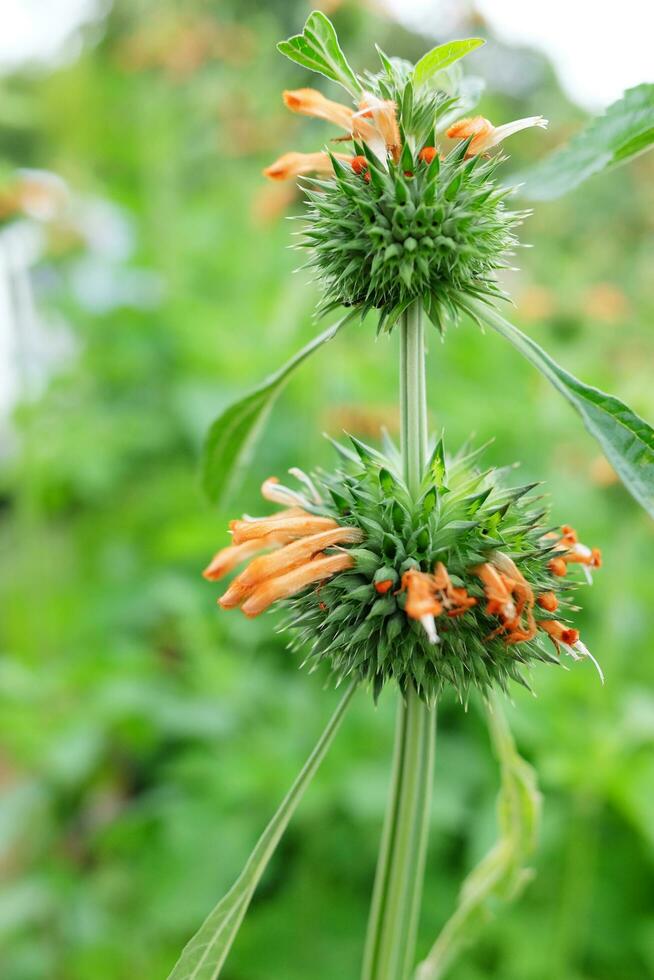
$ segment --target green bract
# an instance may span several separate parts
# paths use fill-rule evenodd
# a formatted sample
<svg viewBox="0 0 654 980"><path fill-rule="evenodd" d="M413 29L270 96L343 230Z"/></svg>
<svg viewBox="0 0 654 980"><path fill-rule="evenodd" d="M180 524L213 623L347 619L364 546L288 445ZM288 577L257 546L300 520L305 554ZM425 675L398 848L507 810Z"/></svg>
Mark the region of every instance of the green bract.
<svg viewBox="0 0 654 980"><path fill-rule="evenodd" d="M368 161L368 169L361 175L334 159L335 178L330 180L313 180L306 191L310 204L302 243L312 251L309 263L317 272L324 288L324 307L358 307L365 313L374 308L380 311L379 329L389 330L415 299L421 301L431 321L442 331L446 317L456 317L461 299L502 296L492 274L506 265L506 254L518 244L511 230L521 222L526 212L509 211L504 204L508 189L496 186L493 176L501 158L466 157L469 141L458 144L442 161L437 155L427 164L405 143L398 165L389 160L386 170L372 152L363 146L354 146Z"/></svg>
<svg viewBox="0 0 654 980"><path fill-rule="evenodd" d="M320 473L313 477L324 503L318 505L303 501L308 510L336 518L342 525L359 527L365 536L361 544L348 549L355 561L354 568L286 601L289 614L284 625L293 631L292 648L308 651L305 662L312 666L326 660L338 680L354 677L371 683L376 698L386 682L394 678L404 693L412 683L424 701L432 703L444 688L453 686L463 702L473 687L485 692L495 685L505 688L510 679L528 686L523 668L534 660L559 663L548 648L549 640L540 632L532 641L508 644L497 632L498 617L487 613L483 585L473 569L501 554L510 558L536 594L555 592L560 600L556 618L565 618L573 585L554 576L548 569L554 542L544 538L546 512L532 494L534 485L506 488L501 470L478 471L474 464L479 452L463 453L446 463L440 441L425 472L419 499L413 500L399 471L399 456L389 443L386 456L352 439L356 453L339 446L345 465L332 474ZM436 618L440 642L432 644L420 622L405 615L406 591L401 589L403 573L412 568L431 573L437 562L443 562L455 587L463 587L478 603L464 614L451 619L445 615ZM374 586L390 579L394 586L381 595ZM539 609L539 620L554 617Z"/></svg>

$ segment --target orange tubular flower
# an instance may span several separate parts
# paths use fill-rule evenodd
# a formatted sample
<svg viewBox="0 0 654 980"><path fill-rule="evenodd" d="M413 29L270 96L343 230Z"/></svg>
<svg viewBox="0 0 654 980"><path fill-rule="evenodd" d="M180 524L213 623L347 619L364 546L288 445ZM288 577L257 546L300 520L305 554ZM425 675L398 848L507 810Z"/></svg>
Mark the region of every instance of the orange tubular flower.
<svg viewBox="0 0 654 980"><path fill-rule="evenodd" d="M278 534L286 537L288 541L338 527L337 522L330 518L315 516L308 513L304 513L297 516L275 517L252 520L247 519L232 521L230 525L233 537L233 544L239 544L259 538L264 538L271 534Z"/></svg>
<svg viewBox="0 0 654 980"><path fill-rule="evenodd" d="M549 122L541 116L527 117L495 128L488 119L481 116L477 116L460 120L448 128L446 135L450 138L457 140L464 140L473 137L466 156L473 156L484 152L510 136L522 130L532 127L546 128Z"/></svg>
<svg viewBox="0 0 654 980"><path fill-rule="evenodd" d="M263 582L304 564L326 548L339 544L356 543L361 541L362 533L358 528L338 527L302 538L270 554L258 557L233 581L227 591L220 600L220 605L224 608L231 608L238 605Z"/></svg>
<svg viewBox="0 0 654 980"><path fill-rule="evenodd" d="M283 93L284 104L293 112L331 122L345 130L347 135L341 139L354 139L367 144L383 162L389 154L396 163L401 153L401 140L395 103L366 92L360 100L358 111L328 99L315 89L306 88L295 90L288 90ZM282 180L310 173L329 175L333 172L332 163L328 153L323 151L314 153L288 152L263 171L264 175L274 180ZM352 157L344 154L333 154L343 162L352 162Z"/></svg>
<svg viewBox="0 0 654 980"><path fill-rule="evenodd" d="M346 552L338 554L319 556L282 575L266 580L254 590L242 606L242 611L249 617L254 617L264 611L275 601L292 596L313 583L323 581L337 573L353 567L355 560Z"/></svg>
<svg viewBox="0 0 654 980"><path fill-rule="evenodd" d="M330 175L334 172L330 155L325 151L311 153L289 152L283 155L263 171L264 175L275 180L285 180L296 176L314 173L325 175ZM351 155L337 153L333 155L346 163L351 160Z"/></svg>
<svg viewBox="0 0 654 980"><path fill-rule="evenodd" d="M203 574L208 580L215 581L225 576L245 559L258 555L234 580L218 602L226 610L240 605L247 616L255 616L269 607L274 601L294 595L314 582L320 582L354 565L354 559L343 546L360 542L364 534L359 528L342 526L335 519L313 515L295 503L272 516L264 518L245 518L230 522L233 543L219 551ZM272 476L262 486L263 495L285 504L290 499L304 500L308 507L308 499L280 485ZM293 474L305 485L316 502L319 498L311 479L299 470L292 470Z"/></svg>
<svg viewBox="0 0 654 980"><path fill-rule="evenodd" d="M541 629L548 633L555 643L562 643L571 647L579 641L579 631L573 628L569 628L560 622L555 620L541 620L538 624Z"/></svg>
<svg viewBox="0 0 654 980"><path fill-rule="evenodd" d="M307 116L318 118L336 124L351 134L354 111L348 107L328 99L317 90L310 88L301 89L283 92L283 99L286 106L292 111Z"/></svg>

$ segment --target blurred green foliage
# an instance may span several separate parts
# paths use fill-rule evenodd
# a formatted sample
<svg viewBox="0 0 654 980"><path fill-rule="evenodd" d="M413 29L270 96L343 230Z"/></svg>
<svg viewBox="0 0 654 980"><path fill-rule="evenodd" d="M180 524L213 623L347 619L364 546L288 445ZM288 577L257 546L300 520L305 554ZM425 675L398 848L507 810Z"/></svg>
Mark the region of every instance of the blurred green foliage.
<svg viewBox="0 0 654 980"><path fill-rule="evenodd" d="M198 577L205 561L225 542L227 517L259 509L257 487L264 476L328 461L332 453L319 432L347 429L371 439L380 421L395 424L397 338L373 343L374 325L351 327L304 365L278 404L243 489L227 513L211 510L198 489L199 442L212 415L313 336L314 293L297 266L284 211L300 209L261 179L260 168L287 148L314 149L320 125L285 116L277 91L315 82L275 53L273 42L301 25L304 4L120 1L103 24L91 27L78 57L61 67L2 79L1 157L10 165L47 167L62 175L84 205L78 232L50 230L45 254L31 273L46 332L65 322L75 349L37 397L26 392L15 412L15 449L5 452L0 487L0 863L0 958L4 980L158 979L166 975L183 943L236 875L336 702L319 677L300 674L268 617L252 622L213 610L214 591ZM654 974L654 662L651 657L652 523L613 479L570 409L502 340L467 325L430 344L429 383L434 428L445 427L449 442L493 437L488 464L523 461L519 480L546 479L555 514L604 550L606 566L583 597L582 635L608 675L603 690L590 664L533 671L538 700L518 689L509 714L519 747L537 769L545 796L545 827L532 882L518 904L496 915L450 973L457 980L630 980ZM357 974L390 766L394 697L387 691L378 709L361 693L253 903L224 980L330 980ZM556 204L540 205L522 235L537 247L518 256L522 271L507 277L521 325L579 377L620 395L645 417L654 418L651 357L654 161L646 156L622 171L597 178ZM497 773L481 714L446 701L440 713L436 788L420 948L424 953L450 912L462 877L493 841ZM477 62L491 87L482 111L498 122L539 111L554 120L549 136L527 134L510 146L518 168L564 138L581 117L562 97L549 67L532 53L505 48L491 38ZM351 3L334 14L353 63L374 65L373 38L385 49L415 57L431 45Z"/></svg>

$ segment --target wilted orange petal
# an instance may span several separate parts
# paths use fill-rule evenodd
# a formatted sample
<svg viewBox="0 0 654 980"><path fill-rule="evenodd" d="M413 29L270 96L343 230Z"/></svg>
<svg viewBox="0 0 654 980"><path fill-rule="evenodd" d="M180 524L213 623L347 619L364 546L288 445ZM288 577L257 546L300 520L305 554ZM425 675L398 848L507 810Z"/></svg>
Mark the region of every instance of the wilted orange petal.
<svg viewBox="0 0 654 980"><path fill-rule="evenodd" d="M404 574L402 580L402 588L407 589L407 599L404 610L405 614L410 618L420 620L425 616L440 616L443 610L442 604L435 595L435 582L433 576L412 568Z"/></svg>
<svg viewBox="0 0 654 980"><path fill-rule="evenodd" d="M567 627L559 621L553 620L542 620L538 622L538 626L550 635L555 641L564 643L571 646L579 640L579 631L573 628Z"/></svg>
<svg viewBox="0 0 654 980"><path fill-rule="evenodd" d="M338 573L354 566L354 560L347 552L334 555L318 557L294 569L283 575L267 580L259 586L246 601L242 607L243 612L250 617L257 616L277 600L295 595L314 582L322 581Z"/></svg>
<svg viewBox="0 0 654 980"><path fill-rule="evenodd" d="M558 600L554 592L549 591L540 595L537 600L539 606L547 611L552 612L558 608Z"/></svg>
<svg viewBox="0 0 654 980"><path fill-rule="evenodd" d="M340 126L350 133L352 126L353 109L328 99L315 89L307 88L289 91L284 91L283 98L286 105L291 111L311 117L323 119Z"/></svg>
<svg viewBox="0 0 654 980"><path fill-rule="evenodd" d="M302 514L297 516L278 519L265 519L249 521L245 520L232 522L233 543L237 544L274 533L284 534L291 540L334 528L339 526L336 521L330 518Z"/></svg>
<svg viewBox="0 0 654 980"><path fill-rule="evenodd" d="M240 603L245 597L266 580L286 572L306 562L319 552L328 547L338 544L355 543L361 540L363 536L359 528L339 527L300 539L271 554L257 558L233 581L221 600L223 607L230 608Z"/></svg>

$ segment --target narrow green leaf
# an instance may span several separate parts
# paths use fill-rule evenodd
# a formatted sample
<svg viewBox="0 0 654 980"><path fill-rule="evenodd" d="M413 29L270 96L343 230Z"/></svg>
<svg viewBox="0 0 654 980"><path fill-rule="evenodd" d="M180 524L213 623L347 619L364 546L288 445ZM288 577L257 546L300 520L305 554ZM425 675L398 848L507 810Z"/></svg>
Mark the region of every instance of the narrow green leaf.
<svg viewBox="0 0 654 980"><path fill-rule="evenodd" d="M207 495L215 502L223 500L233 488L240 473L250 457L276 398L292 373L313 351L332 338L356 314L350 310L342 319L319 335L292 357L288 362L249 393L224 409L211 425L205 443L202 462L202 482Z"/></svg>
<svg viewBox="0 0 654 980"><path fill-rule="evenodd" d="M594 119L573 137L568 144L558 149L537 164L515 176L516 183L522 183L521 194L533 200L551 200L566 194L593 175L631 160L654 145L654 84L646 83L626 91L623 97L609 107L603 115Z"/></svg>
<svg viewBox="0 0 654 980"><path fill-rule="evenodd" d="M422 85L438 72L444 70L470 52L485 44L485 40L478 38L470 38L462 40L456 40L439 45L428 52L416 63L413 73L413 80L416 87Z"/></svg>
<svg viewBox="0 0 654 980"><path fill-rule="evenodd" d="M277 47L280 52L296 63L341 84L355 99L362 92L362 88L346 59L338 41L336 32L330 20L321 11L313 11L306 21L303 32L279 43Z"/></svg>
<svg viewBox="0 0 654 980"><path fill-rule="evenodd" d="M343 697L318 742L279 808L257 843L243 871L231 889L216 906L195 935L186 946L167 980L217 980L236 936L255 890L295 810L331 744L356 687L353 682Z"/></svg>
<svg viewBox="0 0 654 980"><path fill-rule="evenodd" d="M530 338L493 310L477 301L463 304L474 317L497 331L527 358L578 411L587 429L597 441L628 490L650 515L654 518L654 429L616 397L583 383L560 366Z"/></svg>
<svg viewBox="0 0 654 980"><path fill-rule="evenodd" d="M497 805L499 839L490 851L465 879L460 892L457 908L444 927L427 957L417 968L415 980L439 980L445 975L458 953L471 942L477 929L487 917L489 900L496 899L511 901L516 898L533 874L524 864L536 847L540 820L541 800L534 771L519 754L503 714L497 697L493 697L486 707L490 736L501 767L501 785Z"/></svg>

